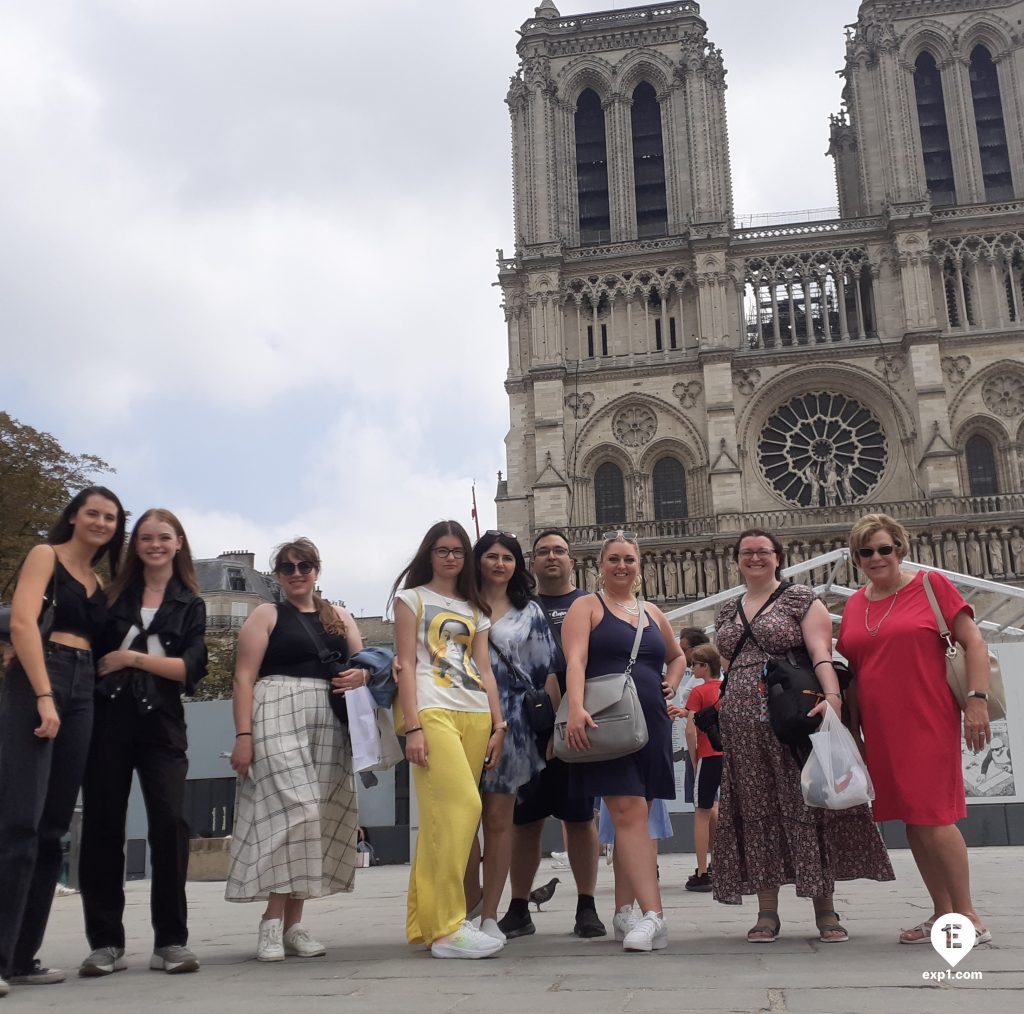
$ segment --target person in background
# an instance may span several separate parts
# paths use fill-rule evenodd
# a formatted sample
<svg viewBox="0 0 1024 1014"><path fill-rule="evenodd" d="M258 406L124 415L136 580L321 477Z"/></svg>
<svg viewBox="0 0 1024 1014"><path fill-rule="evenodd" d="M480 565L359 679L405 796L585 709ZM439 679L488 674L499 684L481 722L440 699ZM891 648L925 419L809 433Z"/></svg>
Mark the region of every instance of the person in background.
<svg viewBox="0 0 1024 1014"><path fill-rule="evenodd" d="M36 957L43 940L63 857L61 840L70 825L86 765L93 720L95 673L93 651L106 621L107 603L96 567L104 562L111 577L117 578L125 535L125 513L118 498L106 487L92 485L74 496L42 544L31 549L21 567L12 602L11 638L16 657L8 666L0 700L0 996L8 992L8 984L43 985L64 981L64 971L44 966ZM53 607L52 626L44 637L39 623L48 607Z"/></svg>
<svg viewBox="0 0 1024 1014"><path fill-rule="evenodd" d="M83 787L83 815L79 873L87 939L92 950L79 969L80 977L102 976L125 968L124 889L125 825L133 775L137 773L146 808L152 872L150 887L151 920L155 936L150 968L171 973L195 972L200 964L188 946L186 885L190 833L184 817L187 736L181 694L192 694L206 674L205 603L200 599L188 541L180 521L169 511L157 508L146 511L133 528L123 567L108 591L109 615L97 647L99 658L93 734Z"/></svg>
<svg viewBox="0 0 1024 1014"><path fill-rule="evenodd" d="M678 640L686 661L686 670L675 699L678 703L678 715L686 710L685 705L691 690L702 682L694 673L692 667L692 652L697 646L707 644L711 641L701 628L685 627L680 630ZM694 804L694 787L695 767L688 748L684 756L684 801ZM687 735L691 722L689 718L679 718L683 726L683 743L688 743Z"/></svg>
<svg viewBox="0 0 1024 1014"><path fill-rule="evenodd" d="M482 771L499 767L507 725L503 717L488 650L489 606L480 594L468 535L457 521L441 521L429 528L408 566L399 574L392 591L398 664L397 732L406 737L406 757L410 761L419 808L420 826L410 874L406 931L408 943L426 945L437 958L474 959L489 957L502 949L504 942L476 928L467 918L464 882L471 849L480 821L482 806L478 787Z"/></svg>
<svg viewBox="0 0 1024 1014"><path fill-rule="evenodd" d="M982 751L991 735L986 695L989 682L987 647L968 604L944 575L932 572L927 577L949 630L965 652L970 691L963 714L946 681L946 649L924 587L923 572L912 573L901 569L911 541L902 523L884 514L867 514L855 524L848 539L852 558L868 581L845 604L837 649L848 659L855 674L850 704L853 723L862 734L866 760L875 791L874 816L877 821L900 820L906 824L907 839L934 908L930 917L899 934L900 944L929 944L934 920L952 911L972 919L979 944L993 939L975 908L971 894L968 851L956 822L966 816L960 731L970 751Z"/></svg>
<svg viewBox="0 0 1024 1014"><path fill-rule="evenodd" d="M322 568L319 552L310 539L298 538L277 548L271 560L272 570L285 595L285 602L260 604L248 617L239 634L234 690L235 745L230 762L238 777L235 825L225 898L233 902L266 902L258 933L256 960L268 962L285 960L286 955L317 958L327 951L302 925L305 900L353 890L356 862L358 804L352 768L352 748L347 726L333 712L329 694L365 685L369 676L364 668L343 668L350 656L364 646L357 626L348 611L323 599L315 587Z"/></svg>
<svg viewBox="0 0 1024 1014"><path fill-rule="evenodd" d="M603 796L615 826L615 932L625 951L648 951L665 948L668 942L657 872L657 847L649 835L648 822L652 800L675 798L670 721L662 688L662 674L674 694L686 664L667 620L658 608L636 597L640 587L640 552L633 534L620 531L606 536L599 558L600 592L574 601L563 623L563 643L567 666L567 694L570 705L565 737L570 749L585 750L589 747L588 730L597 726L584 706L584 680L609 673L622 673L629 663L638 631L641 635L632 675L648 730L648 743L638 751L616 759L570 765L570 791L574 796ZM639 901L641 916L635 916L633 900Z"/></svg>
<svg viewBox="0 0 1024 1014"><path fill-rule="evenodd" d="M543 826L547 817L553 816L562 822L565 848L577 890L577 904L573 933L580 938L593 938L606 935L607 930L597 914L595 899L599 860L599 844L592 797L575 797L570 794L569 765L555 757L549 757L543 770L528 784L520 788L513 814L512 851L510 870L511 899L507 913L497 924L508 939L535 933L528 900L541 859ZM557 650L555 674L560 698L565 692L565 661L560 639L562 623L572 603L587 593L573 586L572 577L575 565L566 535L559 529L549 529L537 534L533 544L531 568L537 582L538 598L550 624Z"/></svg>

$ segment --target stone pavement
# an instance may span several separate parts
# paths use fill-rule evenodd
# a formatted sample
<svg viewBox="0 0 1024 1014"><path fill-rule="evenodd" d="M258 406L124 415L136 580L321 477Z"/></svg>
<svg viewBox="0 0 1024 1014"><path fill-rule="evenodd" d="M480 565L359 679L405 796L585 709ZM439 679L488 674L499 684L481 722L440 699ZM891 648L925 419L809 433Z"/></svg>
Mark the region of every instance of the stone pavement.
<svg viewBox="0 0 1024 1014"><path fill-rule="evenodd" d="M305 924L329 946L328 957L261 965L253 958L260 907L224 903L221 883L190 883L192 945L204 964L198 975L170 976L148 970L148 882L127 885L128 970L102 979L70 979L60 986L15 987L0 1004L0 1014L55 1009L91 1014L172 1010L177 1014L250 1014L315 1011L367 1014L465 1012L548 1014L579 1012L757 1012L814 1014L867 1012L1007 1014L1024 1010L1024 943L1020 914L1024 901L1024 852L1013 848L984 848L971 852L976 901L994 935L994 944L976 948L956 969L983 973L982 981L929 983L921 975L946 966L930 946L898 946L895 931L930 914L908 851L893 852L898 881L885 885L863 882L841 885L835 900L853 939L843 945L821 945L813 932L810 904L784 891L781 904L782 936L772 945L749 945L742 937L755 918L755 906L728 907L680 887L694 866L692 855L661 856L661 874L671 941L668 950L651 954L625 954L610 939L581 941L571 935L575 899L570 872L553 872L545 859L538 880L557 875L562 881L552 901L535 918L538 934L510 942L497 958L478 961L439 961L404 944L404 901L408 867L381 867L359 871L356 893L308 903ZM56 898L42 959L73 972L86 953L79 897ZM612 906L611 869L601 865L598 907L609 926Z"/></svg>

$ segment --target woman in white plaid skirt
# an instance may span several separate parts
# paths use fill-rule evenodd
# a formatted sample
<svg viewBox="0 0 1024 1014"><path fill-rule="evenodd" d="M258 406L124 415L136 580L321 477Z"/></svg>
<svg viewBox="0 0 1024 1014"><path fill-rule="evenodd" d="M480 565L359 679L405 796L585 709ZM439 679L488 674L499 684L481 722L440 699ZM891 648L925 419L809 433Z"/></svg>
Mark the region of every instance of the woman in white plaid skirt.
<svg viewBox="0 0 1024 1014"><path fill-rule="evenodd" d="M363 685L368 677L364 669L343 669L349 656L363 647L357 626L347 610L327 604L314 590L321 566L318 551L309 539L298 539L277 548L271 566L287 600L283 603L259 605L245 622L239 636L234 689L235 746L230 761L239 777L230 867L225 897L236 902L266 901L257 946L258 961L278 961L289 955L308 957L324 955L326 949L301 926L304 900L353 890L358 818L348 727L332 712L330 694Z"/></svg>

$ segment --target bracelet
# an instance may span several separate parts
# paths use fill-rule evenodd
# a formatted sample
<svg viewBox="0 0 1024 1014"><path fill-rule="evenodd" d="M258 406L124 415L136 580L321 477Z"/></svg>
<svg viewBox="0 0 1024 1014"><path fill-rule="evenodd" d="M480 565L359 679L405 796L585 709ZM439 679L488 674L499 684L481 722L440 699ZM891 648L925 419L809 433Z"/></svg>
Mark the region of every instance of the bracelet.
<svg viewBox="0 0 1024 1014"><path fill-rule="evenodd" d="M54 694L52 690L47 692L35 695L37 700L45 698L54 698Z"/></svg>
<svg viewBox="0 0 1024 1014"><path fill-rule="evenodd" d="M833 663L831 659L826 659L813 664L813 669L816 670L820 665L827 664L832 665Z"/></svg>
<svg viewBox="0 0 1024 1014"><path fill-rule="evenodd" d="M240 732L236 734L236 739L245 736L252 737L253 734L250 732Z"/></svg>
<svg viewBox="0 0 1024 1014"><path fill-rule="evenodd" d="M501 720L492 725L492 735L498 731L507 732L508 724L506 720Z"/></svg>
<svg viewBox="0 0 1024 1014"><path fill-rule="evenodd" d="M825 697L832 696L840 697L842 696L840 692L825 692L824 695Z"/></svg>
<svg viewBox="0 0 1024 1014"><path fill-rule="evenodd" d="M405 735L407 736L413 733L423 731L423 726L413 727L414 728L407 729Z"/></svg>

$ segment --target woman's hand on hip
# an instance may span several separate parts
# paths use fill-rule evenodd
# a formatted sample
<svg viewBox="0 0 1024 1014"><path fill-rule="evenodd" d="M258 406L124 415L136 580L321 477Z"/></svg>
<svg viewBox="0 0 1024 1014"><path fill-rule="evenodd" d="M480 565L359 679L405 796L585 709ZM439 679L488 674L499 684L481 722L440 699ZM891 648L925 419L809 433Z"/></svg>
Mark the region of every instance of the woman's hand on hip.
<svg viewBox="0 0 1024 1014"><path fill-rule="evenodd" d="M406 760L411 763L426 768L428 764L429 749L424 730L422 728L406 735Z"/></svg>
<svg viewBox="0 0 1024 1014"><path fill-rule="evenodd" d="M362 668L351 668L340 673L331 679L334 694L343 694L347 691L368 685L369 672Z"/></svg>
<svg viewBox="0 0 1024 1014"><path fill-rule="evenodd" d="M969 749L976 753L981 751L987 745L991 738L991 734L987 701L977 698L968 698L964 712L964 738Z"/></svg>
<svg viewBox="0 0 1024 1014"><path fill-rule="evenodd" d="M242 735L236 737L234 749L231 754L230 761L231 767L241 779L246 777L252 764L254 752L252 735Z"/></svg>
<svg viewBox="0 0 1024 1014"><path fill-rule="evenodd" d="M60 725L60 720L52 694L37 698L37 709L41 724L34 731L34 735L43 739L53 739L57 736Z"/></svg>
<svg viewBox="0 0 1024 1014"><path fill-rule="evenodd" d="M588 728L598 728L597 724L586 710L582 706L570 709L566 730L567 742L571 750L589 750L590 744L586 732Z"/></svg>

